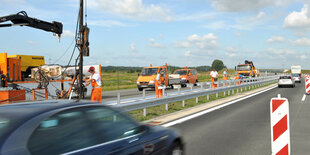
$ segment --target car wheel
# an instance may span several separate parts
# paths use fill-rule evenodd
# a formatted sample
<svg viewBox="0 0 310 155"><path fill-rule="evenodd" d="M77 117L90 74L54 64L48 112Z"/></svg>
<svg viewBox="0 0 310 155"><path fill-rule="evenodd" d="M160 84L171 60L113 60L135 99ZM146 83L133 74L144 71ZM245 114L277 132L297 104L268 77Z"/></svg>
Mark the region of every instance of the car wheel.
<svg viewBox="0 0 310 155"><path fill-rule="evenodd" d="M175 142L173 145L171 150L169 154L172 155L183 155L184 154L183 149L179 142Z"/></svg>
<svg viewBox="0 0 310 155"><path fill-rule="evenodd" d="M279 86L278 84L278 88L281 88L280 84Z"/></svg>
<svg viewBox="0 0 310 155"><path fill-rule="evenodd" d="M143 88L138 88L139 91L143 91Z"/></svg>
<svg viewBox="0 0 310 155"><path fill-rule="evenodd" d="M195 81L194 86L197 86L198 80L196 80L196 83Z"/></svg>

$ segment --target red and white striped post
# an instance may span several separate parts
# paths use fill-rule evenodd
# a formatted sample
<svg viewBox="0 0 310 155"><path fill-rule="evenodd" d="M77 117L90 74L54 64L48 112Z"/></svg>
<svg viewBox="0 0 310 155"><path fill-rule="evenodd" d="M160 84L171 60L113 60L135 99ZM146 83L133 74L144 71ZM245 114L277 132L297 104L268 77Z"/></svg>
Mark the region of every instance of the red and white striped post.
<svg viewBox="0 0 310 155"><path fill-rule="evenodd" d="M271 139L272 155L290 155L290 138L289 117L289 104L287 99L285 98L281 98L279 93L278 98L272 98L270 102L270 108L271 128Z"/></svg>
<svg viewBox="0 0 310 155"><path fill-rule="evenodd" d="M306 94L310 94L310 77L309 76L305 78L305 88Z"/></svg>

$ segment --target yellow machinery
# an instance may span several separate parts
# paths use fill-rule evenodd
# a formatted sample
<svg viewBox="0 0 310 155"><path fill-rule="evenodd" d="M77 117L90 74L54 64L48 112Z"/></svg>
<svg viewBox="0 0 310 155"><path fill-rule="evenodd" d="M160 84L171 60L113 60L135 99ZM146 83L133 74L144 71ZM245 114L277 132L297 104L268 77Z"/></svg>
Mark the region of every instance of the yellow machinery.
<svg viewBox="0 0 310 155"><path fill-rule="evenodd" d="M16 58L21 60L21 72L22 78L29 78L31 74L31 69L34 68L44 65L45 65L45 63L44 56L25 55L9 55L8 58Z"/></svg>

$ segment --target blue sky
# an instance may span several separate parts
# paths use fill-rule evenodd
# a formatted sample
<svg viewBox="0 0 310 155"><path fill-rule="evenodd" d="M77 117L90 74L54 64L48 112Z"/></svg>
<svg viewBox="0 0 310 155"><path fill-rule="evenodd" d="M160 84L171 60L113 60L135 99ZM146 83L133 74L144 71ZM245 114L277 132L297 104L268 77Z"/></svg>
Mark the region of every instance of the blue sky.
<svg viewBox="0 0 310 155"><path fill-rule="evenodd" d="M161 65L165 63L178 66L191 66L210 65L214 59L221 59L228 68L232 68L240 62L247 60L252 60L257 68L288 68L294 64L299 64L306 69L310 69L309 53L310 43L310 2L304 0L196 0L87 0L87 22L90 29L90 56L86 58L85 64L89 65L94 64L109 65L136 66ZM60 44L57 37L48 32L26 27L20 27L0 28L0 52L6 52L12 54L44 55L47 63L57 63L63 65L67 63L72 51L71 43L73 39L79 4L79 0L0 0L0 16L13 14L25 9L29 16L48 21L61 21L64 25L64 31Z"/></svg>

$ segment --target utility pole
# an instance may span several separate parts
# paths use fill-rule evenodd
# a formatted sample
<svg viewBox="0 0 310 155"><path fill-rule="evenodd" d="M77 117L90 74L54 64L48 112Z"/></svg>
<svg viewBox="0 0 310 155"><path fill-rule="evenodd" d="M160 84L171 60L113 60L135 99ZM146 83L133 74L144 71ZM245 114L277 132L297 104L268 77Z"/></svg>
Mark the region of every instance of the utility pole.
<svg viewBox="0 0 310 155"><path fill-rule="evenodd" d="M83 22L83 0L80 0L80 4L79 19L79 34L80 38L79 49L80 53L79 54L79 64L78 81L78 85L79 99L83 99L84 97L83 88L83 53L84 37Z"/></svg>
<svg viewBox="0 0 310 155"><path fill-rule="evenodd" d="M84 17L83 19L84 13L84 8L83 10L84 5L84 1L82 0L80 0L79 20L79 32L78 37L77 46L79 50L79 62L78 67L79 65L78 76L78 89L79 99L83 99L84 98L84 94L83 75L83 56L89 56L89 40L88 42L89 34L89 29L87 26L87 24L84 25Z"/></svg>

